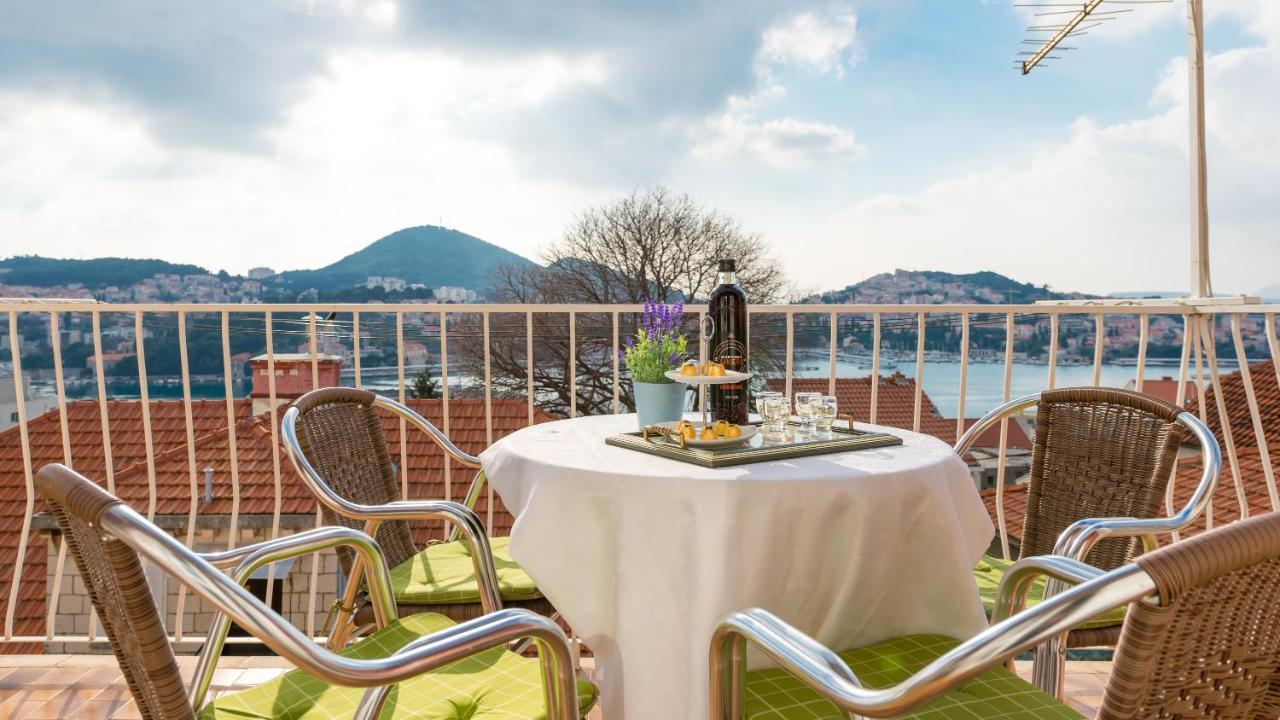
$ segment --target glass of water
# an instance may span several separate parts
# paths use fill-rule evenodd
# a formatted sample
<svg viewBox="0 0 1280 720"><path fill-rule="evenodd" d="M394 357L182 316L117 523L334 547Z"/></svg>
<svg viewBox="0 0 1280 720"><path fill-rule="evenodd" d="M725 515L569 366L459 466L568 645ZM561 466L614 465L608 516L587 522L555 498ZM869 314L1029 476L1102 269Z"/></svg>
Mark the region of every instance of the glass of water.
<svg viewBox="0 0 1280 720"><path fill-rule="evenodd" d="M795 401L796 415L799 415L801 428L806 431L812 431L815 427L814 409L816 404L820 401L821 393L815 392L800 392L795 394Z"/></svg>
<svg viewBox="0 0 1280 720"><path fill-rule="evenodd" d="M767 423L767 416L766 407L767 401L771 398L782 398L782 393L774 391L762 391L754 395L756 411L763 421Z"/></svg>
<svg viewBox="0 0 1280 720"><path fill-rule="evenodd" d="M780 439L785 437L787 423L790 417L790 404L787 398L782 393L774 393L765 399L760 412L763 419L763 433L771 439Z"/></svg>
<svg viewBox="0 0 1280 720"><path fill-rule="evenodd" d="M838 414L838 405L836 396L823 395L819 399L813 406L814 412L815 427L819 432L830 434L833 424Z"/></svg>

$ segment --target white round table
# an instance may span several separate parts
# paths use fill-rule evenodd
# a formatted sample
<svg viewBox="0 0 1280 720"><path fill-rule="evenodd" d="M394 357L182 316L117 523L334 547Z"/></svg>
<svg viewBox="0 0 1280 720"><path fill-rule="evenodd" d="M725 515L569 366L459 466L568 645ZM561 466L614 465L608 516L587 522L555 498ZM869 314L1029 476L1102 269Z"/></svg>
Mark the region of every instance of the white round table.
<svg viewBox="0 0 1280 720"><path fill-rule="evenodd" d="M728 612L754 606L766 608L837 651L909 633L940 633L964 639L987 625L970 571L993 537L993 526L964 464L947 445L931 437L895 429L859 426L896 433L905 441L899 446L716 469L704 468L604 444L606 436L637 429L634 414L577 418L532 426L501 439L480 456L486 475L515 517L510 552L593 651L605 720L668 720L707 717L709 641L717 621Z"/></svg>

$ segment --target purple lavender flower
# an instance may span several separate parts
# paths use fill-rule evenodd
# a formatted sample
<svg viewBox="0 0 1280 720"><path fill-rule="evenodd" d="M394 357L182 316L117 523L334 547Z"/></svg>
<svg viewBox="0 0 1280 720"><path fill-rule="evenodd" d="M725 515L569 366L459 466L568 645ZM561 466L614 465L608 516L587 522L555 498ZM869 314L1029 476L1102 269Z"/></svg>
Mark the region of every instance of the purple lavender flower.
<svg viewBox="0 0 1280 720"><path fill-rule="evenodd" d="M679 353L672 353L668 359L668 366L673 367L677 366L680 358Z"/></svg>

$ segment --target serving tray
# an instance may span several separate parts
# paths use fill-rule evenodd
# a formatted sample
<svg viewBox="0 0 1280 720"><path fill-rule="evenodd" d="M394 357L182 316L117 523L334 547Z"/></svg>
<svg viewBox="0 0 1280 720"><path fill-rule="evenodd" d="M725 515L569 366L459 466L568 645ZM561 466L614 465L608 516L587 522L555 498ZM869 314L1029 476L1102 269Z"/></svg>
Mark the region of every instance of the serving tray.
<svg viewBox="0 0 1280 720"><path fill-rule="evenodd" d="M705 467L716 468L803 457L901 445L902 438L888 433L857 430L851 427L833 427L830 433L799 436L792 434L801 425L795 421L788 423L788 437L784 440L767 440L762 432L754 435L746 445L719 449L682 448L678 442L668 437L651 433L646 439L644 431L617 434L606 438L606 444L633 450Z"/></svg>

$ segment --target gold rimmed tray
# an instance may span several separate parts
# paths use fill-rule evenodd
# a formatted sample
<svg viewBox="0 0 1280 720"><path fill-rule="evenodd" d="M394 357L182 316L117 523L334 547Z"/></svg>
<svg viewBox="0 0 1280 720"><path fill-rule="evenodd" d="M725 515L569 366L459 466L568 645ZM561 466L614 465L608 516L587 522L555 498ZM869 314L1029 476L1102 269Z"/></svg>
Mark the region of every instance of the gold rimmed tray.
<svg viewBox="0 0 1280 720"><path fill-rule="evenodd" d="M788 423L788 434L782 438L769 439L760 431L742 445L728 448L706 448L682 447L677 440L665 434L649 433L648 438L643 431L617 434L606 439L607 444L705 467L716 468L803 457L901 445L902 438L888 433L865 431L850 427L834 427L830 433L797 435L795 431L800 427L799 422Z"/></svg>

